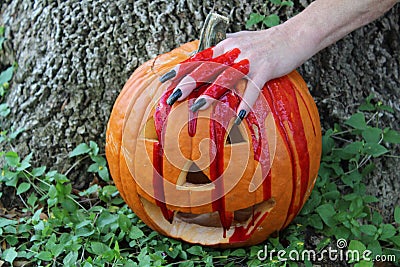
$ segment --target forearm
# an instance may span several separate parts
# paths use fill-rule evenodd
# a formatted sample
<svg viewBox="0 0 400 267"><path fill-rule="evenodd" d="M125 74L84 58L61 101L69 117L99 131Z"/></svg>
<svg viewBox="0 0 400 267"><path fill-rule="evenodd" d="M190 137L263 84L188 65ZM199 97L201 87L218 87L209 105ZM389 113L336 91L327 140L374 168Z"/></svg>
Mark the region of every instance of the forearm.
<svg viewBox="0 0 400 267"><path fill-rule="evenodd" d="M358 28L373 21L381 16L395 4L398 0L360 0L356 1L352 0L316 0L309 5L305 10L283 24L282 27L291 37L293 42L295 42L305 50L304 61L322 49L334 43L349 33Z"/></svg>

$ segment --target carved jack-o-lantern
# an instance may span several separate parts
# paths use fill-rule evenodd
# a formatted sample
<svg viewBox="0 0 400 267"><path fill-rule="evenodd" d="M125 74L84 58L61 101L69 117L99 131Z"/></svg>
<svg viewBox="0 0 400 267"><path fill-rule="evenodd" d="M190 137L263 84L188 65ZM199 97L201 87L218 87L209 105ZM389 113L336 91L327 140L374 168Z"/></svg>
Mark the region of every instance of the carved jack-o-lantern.
<svg viewBox="0 0 400 267"><path fill-rule="evenodd" d="M174 66L186 59L197 49L198 41L189 43L144 64L135 71L126 84L116 102L108 124L106 154L112 176L123 198L132 209L147 225L165 235L194 243L224 247L232 247L255 244L264 240L271 234L287 226L300 210L309 195L317 176L321 151L321 133L317 109L301 76L296 71L267 83L253 109L239 127L233 123L239 100L232 90L227 92L216 104L204 111L193 113L188 109L201 91L196 91L184 101L176 103L171 107L165 103L174 86L169 83L160 84L159 77ZM245 81L240 81L235 90L240 92L245 86Z"/></svg>
<svg viewBox="0 0 400 267"><path fill-rule="evenodd" d="M158 78L170 68L188 58L197 49L197 42L191 42L144 64L131 76L116 102L108 125L106 153L112 176L123 198L144 222L154 229L166 235L194 243L224 247L249 245L263 241L272 233L286 227L301 208L309 195L317 174L321 149L321 139L318 112L303 80L296 71L286 76L269 82L264 87L262 93L243 123L238 126L233 123L241 95L247 83L243 80L232 90L225 93L212 108L194 113L188 109L207 86L202 86L189 95L188 99L170 107L166 102L177 82L161 84ZM202 35L201 47L214 43L224 35L225 20L215 15L207 18ZM211 64L204 67L207 71L221 68ZM186 64L197 64L188 60ZM181 65L183 69L192 67Z"/></svg>

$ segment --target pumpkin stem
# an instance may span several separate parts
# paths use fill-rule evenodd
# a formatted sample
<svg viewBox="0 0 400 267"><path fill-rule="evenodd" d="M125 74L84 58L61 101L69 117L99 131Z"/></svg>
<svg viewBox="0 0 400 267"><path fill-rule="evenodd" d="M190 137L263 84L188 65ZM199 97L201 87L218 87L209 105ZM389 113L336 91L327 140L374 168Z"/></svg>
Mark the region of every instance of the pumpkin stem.
<svg viewBox="0 0 400 267"><path fill-rule="evenodd" d="M226 30L228 26L229 22L228 18L218 14L214 13L210 13L207 17L201 30L199 46L197 52L199 52L205 49L215 45L226 38Z"/></svg>

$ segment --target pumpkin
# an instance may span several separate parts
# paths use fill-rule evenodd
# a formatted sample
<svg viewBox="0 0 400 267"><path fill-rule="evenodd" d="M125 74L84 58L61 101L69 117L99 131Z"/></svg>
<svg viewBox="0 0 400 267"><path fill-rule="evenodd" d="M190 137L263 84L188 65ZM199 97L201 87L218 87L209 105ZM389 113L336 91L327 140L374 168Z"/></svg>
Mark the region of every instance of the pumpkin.
<svg viewBox="0 0 400 267"><path fill-rule="evenodd" d="M169 82L161 84L159 78L177 64L188 58L198 48L198 41L192 41L143 64L130 77L116 101L107 126L106 155L112 177L122 197L129 206L148 226L164 235L192 243L220 247L236 247L256 244L265 240L272 234L286 227L298 213L309 196L318 173L321 151L321 132L317 108L302 77L295 70L286 76L267 82L252 110L240 125L233 124L239 99L233 91L226 92L212 107L197 113L191 112L189 108L201 91L194 91L186 100L176 103L171 108L165 103L175 84ZM243 80L235 87L237 92L243 91L247 82Z"/></svg>

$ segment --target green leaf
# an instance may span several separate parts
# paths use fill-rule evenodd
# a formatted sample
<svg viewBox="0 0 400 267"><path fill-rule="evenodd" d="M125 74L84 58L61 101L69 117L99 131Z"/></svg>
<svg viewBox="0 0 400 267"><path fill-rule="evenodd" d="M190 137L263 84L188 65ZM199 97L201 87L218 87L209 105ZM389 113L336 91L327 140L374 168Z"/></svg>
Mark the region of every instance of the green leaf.
<svg viewBox="0 0 400 267"><path fill-rule="evenodd" d="M111 250L111 248L104 244L100 242L92 242L90 246L93 253L97 255L102 255L106 252Z"/></svg>
<svg viewBox="0 0 400 267"><path fill-rule="evenodd" d="M32 170L32 174L34 177L38 177L42 176L45 172L46 168L46 166L42 166L42 167L35 168Z"/></svg>
<svg viewBox="0 0 400 267"><path fill-rule="evenodd" d="M122 214L120 214L118 218L118 224L121 230L125 232L127 232L129 231L132 224L130 220L126 215Z"/></svg>
<svg viewBox="0 0 400 267"><path fill-rule="evenodd" d="M375 211L374 211L372 215L372 217L371 221L376 225L380 225L382 223L383 219L382 215Z"/></svg>
<svg viewBox="0 0 400 267"><path fill-rule="evenodd" d="M390 151L385 148L385 147L379 144L375 143L366 143L364 147L363 152L374 157L378 157Z"/></svg>
<svg viewBox="0 0 400 267"><path fill-rule="evenodd" d="M18 255L18 254L15 249L15 247L10 247L12 248L6 249L3 253L2 258L7 262L8 262L12 265L13 262Z"/></svg>
<svg viewBox="0 0 400 267"><path fill-rule="evenodd" d="M15 139L19 134L25 131L25 129L24 128L20 128L16 130L12 129L11 128L11 133L9 134L9 138L11 139Z"/></svg>
<svg viewBox="0 0 400 267"><path fill-rule="evenodd" d="M378 240L372 240L368 245L368 250L372 251L373 254L371 254L375 257L377 255L382 255L382 248Z"/></svg>
<svg viewBox="0 0 400 267"><path fill-rule="evenodd" d="M307 216L307 222L308 224L316 229L321 230L323 229L323 223L320 216L317 214L312 214L311 216Z"/></svg>
<svg viewBox="0 0 400 267"><path fill-rule="evenodd" d="M65 266L76 266L77 261L78 257L78 252L74 251L70 251L65 257L63 260L64 267Z"/></svg>
<svg viewBox="0 0 400 267"><path fill-rule="evenodd" d="M373 225L361 225L359 229L360 229L360 231L366 234L371 236L375 235L375 234L377 230L377 228Z"/></svg>
<svg viewBox="0 0 400 267"><path fill-rule="evenodd" d="M396 223L400 224L400 206L396 206L395 209L394 214L394 218Z"/></svg>
<svg viewBox="0 0 400 267"><path fill-rule="evenodd" d="M272 27L276 26L280 24L280 20L279 16L275 14L270 14L272 15L268 15L263 21L264 24L268 27Z"/></svg>
<svg viewBox="0 0 400 267"><path fill-rule="evenodd" d="M334 143L335 145L333 138L329 137L331 136L324 135L322 138L322 154L324 155L328 155L330 151L331 152L334 147Z"/></svg>
<svg viewBox="0 0 400 267"><path fill-rule="evenodd" d="M277 5L281 5L281 0L270 0L271 3Z"/></svg>
<svg viewBox="0 0 400 267"><path fill-rule="evenodd" d="M389 239L396 245L396 246L400 248L400 236L398 235L396 236L395 236Z"/></svg>
<svg viewBox="0 0 400 267"><path fill-rule="evenodd" d="M355 185L353 184L358 184L362 179L363 176L357 171L353 171L348 174L342 176L341 178L343 182L344 183L349 186L352 187Z"/></svg>
<svg viewBox="0 0 400 267"><path fill-rule="evenodd" d="M32 207L35 207L36 202L38 199L35 194L31 194L28 198L27 200L27 204Z"/></svg>
<svg viewBox="0 0 400 267"><path fill-rule="evenodd" d="M360 255L362 255L362 253L366 250L366 246L361 242L357 240L351 240L349 246L348 244L348 249L351 250L355 250L360 252Z"/></svg>
<svg viewBox="0 0 400 267"><path fill-rule="evenodd" d="M24 182L20 184L17 189L17 195L19 195L29 190L31 186L31 184L29 183Z"/></svg>
<svg viewBox="0 0 400 267"><path fill-rule="evenodd" d="M100 166L98 173L101 179L104 181L108 182L110 180L109 175L108 168L104 166Z"/></svg>
<svg viewBox="0 0 400 267"><path fill-rule="evenodd" d="M1 218L0 216L0 228L2 228L6 226L12 225L16 225L17 223L17 221L16 220L12 220L4 218Z"/></svg>
<svg viewBox="0 0 400 267"><path fill-rule="evenodd" d="M0 85L2 85L7 82L9 82L12 78L14 70L14 68L15 67L11 66L4 71L0 73Z"/></svg>
<svg viewBox="0 0 400 267"><path fill-rule="evenodd" d="M341 195L339 191L335 190L331 190L333 191L326 192L321 196L327 200L334 200L339 199Z"/></svg>
<svg viewBox="0 0 400 267"><path fill-rule="evenodd" d="M325 237L321 240L320 240L316 247L316 250L319 252L320 251L324 248L330 244L331 240L331 238L327 237Z"/></svg>
<svg viewBox="0 0 400 267"><path fill-rule="evenodd" d="M384 141L390 143L395 144L399 144L400 142L400 136L399 132L391 129L386 130L388 131L384 131L383 138Z"/></svg>
<svg viewBox="0 0 400 267"><path fill-rule="evenodd" d="M243 249L236 249L229 254L230 256L245 257L247 255L245 250Z"/></svg>
<svg viewBox="0 0 400 267"><path fill-rule="evenodd" d="M281 6L286 6L293 7L294 5L293 1L282 1Z"/></svg>
<svg viewBox="0 0 400 267"><path fill-rule="evenodd" d="M20 159L17 153L12 151L10 151L5 154L5 159L7 163L10 167L17 167L20 161Z"/></svg>
<svg viewBox="0 0 400 267"><path fill-rule="evenodd" d="M363 198L364 203L370 203L379 202L379 199L374 196L369 195L365 195Z"/></svg>
<svg viewBox="0 0 400 267"><path fill-rule="evenodd" d="M363 113L356 113L352 115L348 120L344 122L345 124L350 126L356 129L363 130L367 128L367 123L366 125L365 117Z"/></svg>
<svg viewBox="0 0 400 267"><path fill-rule="evenodd" d="M2 103L4 104L0 104L0 115L1 117L5 117L9 115L10 111L10 109L7 104L8 103Z"/></svg>
<svg viewBox="0 0 400 267"><path fill-rule="evenodd" d="M41 259L39 260L48 261L46 262L52 261L52 254L48 251L43 251L39 253L36 256L36 258Z"/></svg>
<svg viewBox="0 0 400 267"><path fill-rule="evenodd" d="M254 25L259 23L264 20L265 16L262 15L258 13L251 13L249 18L246 23L246 27L247 29Z"/></svg>
<svg viewBox="0 0 400 267"><path fill-rule="evenodd" d="M203 248L200 246L193 246L191 247L186 251L193 255L199 256L203 255Z"/></svg>
<svg viewBox="0 0 400 267"><path fill-rule="evenodd" d="M358 109L360 111L372 111L376 110L375 106L373 104L369 103L363 103L365 104L361 104Z"/></svg>
<svg viewBox="0 0 400 267"><path fill-rule="evenodd" d="M358 141L349 144L343 148L343 151L346 153L356 155L354 154L359 154L363 148L363 142Z"/></svg>
<svg viewBox="0 0 400 267"><path fill-rule="evenodd" d="M374 266L373 262L369 261L361 260L361 261L355 264L354 263L354 267L374 267Z"/></svg>
<svg viewBox="0 0 400 267"><path fill-rule="evenodd" d="M90 141L89 143L89 147L90 147L93 154L93 156L97 156L98 152L99 152L99 148L97 144L98 143L93 142L95 141Z"/></svg>
<svg viewBox="0 0 400 267"><path fill-rule="evenodd" d="M321 218L325 223L327 225L331 227L333 227L335 224L335 220L333 220L333 216L337 213L336 212L334 209L333 205L328 203L329 204L324 204L316 208L317 213L319 214Z"/></svg>
<svg viewBox="0 0 400 267"><path fill-rule="evenodd" d="M22 160L20 165L18 166L17 171L21 171L25 170L31 166L30 161L33 155L33 152L32 152L29 154Z"/></svg>
<svg viewBox="0 0 400 267"><path fill-rule="evenodd" d="M99 164L95 163L92 164L88 167L87 172L98 172L99 168Z"/></svg>
<svg viewBox="0 0 400 267"><path fill-rule="evenodd" d="M390 112L388 113L394 113L394 112L393 108L387 105L385 105L378 103L378 110Z"/></svg>
<svg viewBox="0 0 400 267"><path fill-rule="evenodd" d="M139 227L132 225L129 232L129 238L134 239L138 239L144 236L144 233L143 232Z"/></svg>
<svg viewBox="0 0 400 267"><path fill-rule="evenodd" d="M392 237L395 236L396 232L396 228L393 225L389 224L384 224L380 227L382 231L382 233L380 237L382 239L387 239Z"/></svg>
<svg viewBox="0 0 400 267"><path fill-rule="evenodd" d="M71 153L70 151L69 157L73 157L84 154L88 153L92 150L91 149L87 144L83 143L79 144Z"/></svg>
<svg viewBox="0 0 400 267"><path fill-rule="evenodd" d="M118 215L109 213L109 212L106 211L102 213L101 214L98 218L96 223L98 227L102 228L103 227L108 226L114 223L118 220Z"/></svg>
<svg viewBox="0 0 400 267"><path fill-rule="evenodd" d="M362 133L362 135L364 139L367 143L378 143L381 137L382 131L380 128L372 127L368 126Z"/></svg>

